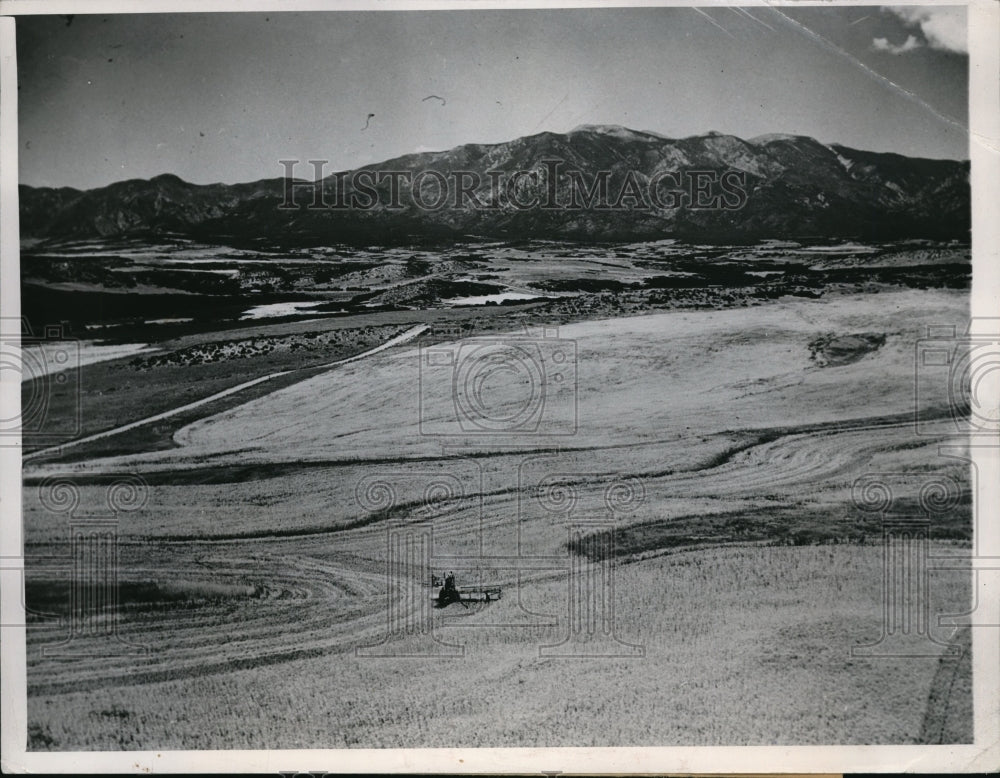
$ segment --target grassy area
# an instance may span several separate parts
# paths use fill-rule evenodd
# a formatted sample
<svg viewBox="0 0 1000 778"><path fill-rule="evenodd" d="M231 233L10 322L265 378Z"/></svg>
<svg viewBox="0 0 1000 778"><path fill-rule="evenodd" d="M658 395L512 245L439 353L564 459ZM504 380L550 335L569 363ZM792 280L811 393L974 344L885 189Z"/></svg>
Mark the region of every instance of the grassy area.
<svg viewBox="0 0 1000 778"><path fill-rule="evenodd" d="M33 748L130 748L897 743L968 739L966 671L948 676L936 657L853 657L850 648L877 640L883 627L881 514L860 514L849 503L854 479L869 473L906 473L888 517L919 517L915 496L925 477L949 476L965 491L931 527L933 552L967 555L971 488L965 463L940 457L939 445L962 438L946 414L919 437L912 426L914 344L929 323L964 322L968 300L963 291L909 291L780 299L738 310L680 308L671 314L582 321L559 331L578 345L577 385L547 397L546 413L578 412L579 429L564 438L522 437L509 449L492 439L449 449L420 431L421 391L415 345L316 375L203 418L184 418L183 446L105 462L87 455L67 470L81 481L81 514L100 509L111 472L129 469L149 477L145 508L120 517L118 571L130 604L121 612L121 636L151 648L142 657L105 651L73 662L42 656L38 649L64 639L66 630L40 617L29 626L29 716ZM385 630L387 593L420 588L417 574L392 572L386 557L388 523L417 534L432 529L434 552L466 578L503 582L505 598L480 609L433 610L435 636L465 649L462 659L361 657L353 649L376 642ZM185 376L245 378L280 359L303 360L296 338L327 323L283 322L239 334L193 334L165 346L186 364L109 363L100 370L144 382L122 406L131 413L162 384L176 403ZM573 568L596 577L603 564L614 569L614 633L644 650L644 656L560 659L538 653L569 635ZM27 473L23 518L29 557L68 556L66 517L41 506L36 487L53 468ZM412 312L458 323L458 334L540 320L555 308L508 309L485 312ZM971 596L968 570L931 574L931 614L965 612ZM570 525L616 526L617 550L608 556L600 542L567 548ZM641 482L646 500L629 508L609 509L605 488L624 478ZM560 513L538 497L545 478L572 490L574 506ZM426 397L442 419L454 410L450 372ZM521 550L554 566L540 570L494 560ZM955 715L928 724L928 701L946 698ZM389 502L380 506L362 487L373 480L384 483ZM499 389L503 401L521 398L515 382ZM399 641L414 650L424 645L418 630ZM106 424L121 388L103 397ZM169 425L144 439L168 446ZM250 340L244 354L220 343ZM405 600L402 618L414 618L418 607ZM935 640L956 637L932 622ZM923 410L942 407L945 388ZM432 339L456 339L442 328Z"/></svg>
<svg viewBox="0 0 1000 778"><path fill-rule="evenodd" d="M519 611L516 597L508 597L479 612L438 623L439 638L465 647L465 658L370 658L332 653L213 674L135 685L106 683L88 691L28 697L34 749L365 747L858 744L970 741L971 723L956 696L946 730L930 733L923 727L939 664L935 657L851 657L850 647L877 639L881 622L881 550L875 547L834 546L788 548L738 547L687 552L618 568L614 623L618 638L645 647L642 658L563 659L539 656L539 646L557 644L566 637L566 580L532 583L524 601L530 609L556 616L557 626L530 628L511 626ZM962 611L970 597L968 577L935 577L931 613ZM200 644L224 643L223 632L239 637L238 621L204 629ZM179 644L159 662L179 662L189 650ZM285 642L309 646L307 631L287 633ZM422 639L413 636L408 645L418 651Z"/></svg>
<svg viewBox="0 0 1000 778"><path fill-rule="evenodd" d="M53 393L46 415L52 422L41 430L78 426L70 421L76 418L82 436L123 425L202 398L265 375L286 370L301 370L345 358L377 346L402 331L402 325L390 324L324 332L315 330L293 335L257 335L215 343L199 343L173 348L167 347L151 356L129 357L80 367L79 392ZM237 394L192 412L186 419L202 418L206 411L217 412L277 387L268 384L245 395ZM54 375L23 382L22 393L26 398L43 391ZM45 447L49 442L27 432L24 437L24 450L28 452ZM164 432L177 427L170 421L151 436L149 448L155 449L162 445ZM309 375L305 373L282 385L286 385Z"/></svg>

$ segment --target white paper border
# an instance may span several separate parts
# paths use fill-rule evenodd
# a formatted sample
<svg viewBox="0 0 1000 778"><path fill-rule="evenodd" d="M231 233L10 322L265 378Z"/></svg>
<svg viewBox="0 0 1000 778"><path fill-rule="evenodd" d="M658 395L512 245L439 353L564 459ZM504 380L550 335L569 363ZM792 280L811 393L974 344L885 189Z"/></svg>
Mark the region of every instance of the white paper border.
<svg viewBox="0 0 1000 778"><path fill-rule="evenodd" d="M973 627L974 745L912 746L679 747L466 749L395 749L84 752L26 752L25 627L3 627L0 685L0 712L3 722L0 744L3 772L125 772L142 773L327 771L336 772L480 773L557 771L579 773L916 772L1000 770L1000 630ZM973 316L996 317L1000 312L1000 47L1000 1L970 0L963 2L919 2L906 5L962 5L968 8L970 62L969 111L972 196ZM674 6L873 6L872 2L745 2L609 0L327 0L142 0L0 0L0 16L37 14L393 10ZM19 243L17 208L17 92L13 19L0 17L0 315L6 321L20 316ZM16 572L22 547L20 448L0 446L0 549L5 584L0 593L0 624L24 624L20 592L6 584ZM976 546L983 556L1000 557L1000 448L972 448L981 479L976 497ZM980 610L1000 614L1000 571L983 570L978 573ZM7 419L20 401L20 386L0 384L0 414Z"/></svg>

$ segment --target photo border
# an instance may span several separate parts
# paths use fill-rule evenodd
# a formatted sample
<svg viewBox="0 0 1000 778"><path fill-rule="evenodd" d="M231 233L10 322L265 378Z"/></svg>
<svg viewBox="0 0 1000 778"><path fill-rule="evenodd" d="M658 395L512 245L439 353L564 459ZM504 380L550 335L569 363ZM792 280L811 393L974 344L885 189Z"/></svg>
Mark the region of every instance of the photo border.
<svg viewBox="0 0 1000 778"><path fill-rule="evenodd" d="M992 771L1000 768L1000 629L973 628L973 679L974 745L643 747L597 748L501 748L27 752L25 627L4 625L2 637L2 759L5 772L216 772L220 773L293 771L446 773L545 772L602 773L807 772ZM383 11L661 7L742 7L873 6L871 2L685 2L626 0L483 0L329 0L247 0L144 0L0 0L0 285L0 307L3 322L20 318L18 195L17 88L14 36L16 15L330 11ZM967 6L969 38L969 151L971 167L973 281L970 310L973 317L996 317L1000 307L1000 221L996 217L1000 168L1000 4L994 0L970 0L966 2L915 2L906 5ZM23 568L23 542L20 447L0 447L0 557L4 574L0 624L25 624L20 592L10 585ZM1000 446L969 446L981 476L975 497L973 546L983 556L1000 558ZM1000 613L1000 570L978 570L980 608ZM18 415L21 389L9 381L0 385L0 411L6 419Z"/></svg>

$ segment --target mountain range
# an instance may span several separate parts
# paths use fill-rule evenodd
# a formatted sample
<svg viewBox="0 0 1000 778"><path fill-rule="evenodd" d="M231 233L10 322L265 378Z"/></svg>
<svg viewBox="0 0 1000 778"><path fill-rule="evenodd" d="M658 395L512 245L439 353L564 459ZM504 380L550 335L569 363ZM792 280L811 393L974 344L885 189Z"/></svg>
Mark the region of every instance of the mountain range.
<svg viewBox="0 0 1000 778"><path fill-rule="evenodd" d="M716 132L680 139L610 125L584 125L564 134L545 132L498 144L466 144L447 151L412 154L309 181L298 177L314 170L306 161L285 168L291 175L241 184L195 185L168 173L148 180L128 180L85 191L68 188L19 187L22 238L60 239L181 236L230 245L308 246L350 243L386 245L467 238L568 240L611 242L669 238L708 243L749 243L764 239L968 239L970 227L969 162L924 159L864 151L793 135L767 135L746 140Z"/></svg>

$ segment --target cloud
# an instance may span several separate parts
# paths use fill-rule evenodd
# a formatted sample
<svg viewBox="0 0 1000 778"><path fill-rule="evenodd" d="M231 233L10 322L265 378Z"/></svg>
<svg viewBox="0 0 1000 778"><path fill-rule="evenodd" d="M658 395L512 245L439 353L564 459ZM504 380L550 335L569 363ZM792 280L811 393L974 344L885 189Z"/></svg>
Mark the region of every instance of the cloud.
<svg viewBox="0 0 1000 778"><path fill-rule="evenodd" d="M909 27L918 26L929 47L938 50L964 54L968 54L967 23L966 9L962 6L939 6L935 7L921 6L888 6L883 9L894 15ZM897 54L916 49L919 45L909 46L909 39L901 46L890 45L886 39L875 39L872 44L877 49ZM884 45L880 45L878 41L884 41Z"/></svg>
<svg viewBox="0 0 1000 778"><path fill-rule="evenodd" d="M909 35L905 42L900 45L890 43L887 38L877 38L873 39L872 44L873 49L895 55L901 54L918 49L924 46L914 35Z"/></svg>

